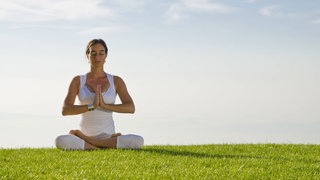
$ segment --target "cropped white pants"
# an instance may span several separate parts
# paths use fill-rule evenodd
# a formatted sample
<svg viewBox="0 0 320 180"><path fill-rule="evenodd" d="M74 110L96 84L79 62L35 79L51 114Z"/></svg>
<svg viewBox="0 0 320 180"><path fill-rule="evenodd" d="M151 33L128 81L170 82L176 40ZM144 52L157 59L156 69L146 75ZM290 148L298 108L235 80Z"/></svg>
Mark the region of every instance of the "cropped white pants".
<svg viewBox="0 0 320 180"><path fill-rule="evenodd" d="M56 147L60 149L69 150L84 150L85 142L85 141L78 137L74 135L68 134L69 135L64 135L58 136L55 140ZM126 135L117 136L117 149L139 149L143 146L144 142L144 140L141 136L130 134ZM107 134L101 134L97 136L95 136L95 138L100 139L111 137L111 135Z"/></svg>

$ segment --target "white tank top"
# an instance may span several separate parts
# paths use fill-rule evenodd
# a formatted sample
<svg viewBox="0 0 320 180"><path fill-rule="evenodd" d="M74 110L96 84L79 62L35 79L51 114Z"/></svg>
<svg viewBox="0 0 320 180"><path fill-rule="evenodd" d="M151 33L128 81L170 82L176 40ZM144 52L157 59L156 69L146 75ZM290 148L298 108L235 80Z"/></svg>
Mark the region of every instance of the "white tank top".
<svg viewBox="0 0 320 180"><path fill-rule="evenodd" d="M113 134L115 133L115 129L113 117L113 112L98 107L93 111L88 111L82 114L81 115L80 129L85 135L90 136L94 136L98 135L102 133ZM80 76L80 84L78 96L81 105L85 105L93 103L95 95L95 94L90 91L86 85L86 82L87 74ZM116 99L116 95L117 95L114 85L114 79L112 75L106 73L106 75L110 85L106 92L102 92L103 99L106 104L114 104Z"/></svg>

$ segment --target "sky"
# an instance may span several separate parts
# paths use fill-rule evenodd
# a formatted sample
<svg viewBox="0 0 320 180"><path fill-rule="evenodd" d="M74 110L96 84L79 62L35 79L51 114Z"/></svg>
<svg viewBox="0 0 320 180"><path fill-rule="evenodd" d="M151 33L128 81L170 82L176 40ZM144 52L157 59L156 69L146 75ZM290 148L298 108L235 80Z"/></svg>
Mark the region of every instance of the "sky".
<svg viewBox="0 0 320 180"><path fill-rule="evenodd" d="M0 148L29 147L53 147L55 137L67 133L71 129L78 129L80 116L61 116L61 109L70 81L74 76L84 74L90 70L85 54L85 46L92 38L101 38L105 40L109 49L105 71L123 78L136 105L136 114L114 114L116 131L125 134L138 134L144 137L146 145L161 144L183 145L194 144L239 143L269 143L320 144L320 138L320 59L320 1L281 0L165 0L161 1L149 0L58 0L54 1L46 0L0 0L0 79L1 85L0 102Z"/></svg>

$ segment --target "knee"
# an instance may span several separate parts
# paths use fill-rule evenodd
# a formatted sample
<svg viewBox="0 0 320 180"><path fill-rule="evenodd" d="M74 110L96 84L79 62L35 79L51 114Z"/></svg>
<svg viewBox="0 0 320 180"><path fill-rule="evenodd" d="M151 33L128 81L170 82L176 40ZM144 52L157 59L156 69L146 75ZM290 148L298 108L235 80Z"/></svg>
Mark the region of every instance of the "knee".
<svg viewBox="0 0 320 180"><path fill-rule="evenodd" d="M69 142L68 138L69 140L68 136L70 135L60 135L62 136L58 136L55 140L55 144L57 148L62 149L68 149L66 148L68 145L68 140Z"/></svg>
<svg viewBox="0 0 320 180"><path fill-rule="evenodd" d="M144 141L143 137L138 135L134 135L135 137L133 139L133 148L135 149L139 149L144 145Z"/></svg>
<svg viewBox="0 0 320 180"><path fill-rule="evenodd" d="M139 149L143 146L144 142L144 141L143 137L136 135L132 135L128 134L130 135L126 135L118 136L117 139L117 148L122 149Z"/></svg>
<svg viewBox="0 0 320 180"><path fill-rule="evenodd" d="M84 148L84 141L76 136L72 135L60 135L62 136L58 136L55 140L55 144L57 148L67 150L83 150Z"/></svg>

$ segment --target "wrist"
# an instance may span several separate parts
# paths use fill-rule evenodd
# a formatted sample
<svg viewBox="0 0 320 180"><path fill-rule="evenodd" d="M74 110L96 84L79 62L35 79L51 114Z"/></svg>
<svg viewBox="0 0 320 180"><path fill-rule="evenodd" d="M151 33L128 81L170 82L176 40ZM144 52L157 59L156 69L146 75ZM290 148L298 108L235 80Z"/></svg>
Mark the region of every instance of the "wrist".
<svg viewBox="0 0 320 180"><path fill-rule="evenodd" d="M88 111L92 111L96 109L95 108L93 104L88 104L87 107Z"/></svg>
<svg viewBox="0 0 320 180"><path fill-rule="evenodd" d="M106 110L108 110L108 104L103 103L103 105L102 103L100 107Z"/></svg>

